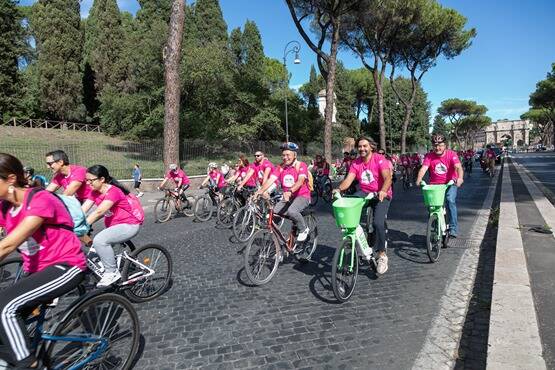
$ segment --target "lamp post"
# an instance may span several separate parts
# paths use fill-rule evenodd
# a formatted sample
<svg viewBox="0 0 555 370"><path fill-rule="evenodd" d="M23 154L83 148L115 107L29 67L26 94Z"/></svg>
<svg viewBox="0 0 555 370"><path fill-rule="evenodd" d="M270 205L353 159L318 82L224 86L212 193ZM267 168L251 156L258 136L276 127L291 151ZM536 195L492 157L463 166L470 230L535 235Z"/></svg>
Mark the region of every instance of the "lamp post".
<svg viewBox="0 0 555 370"><path fill-rule="evenodd" d="M298 41L293 40L287 43L284 49L283 62L283 66L287 72L286 61L287 56L291 53L295 54L294 64L300 64L301 62L299 58L299 53L301 45ZM289 142L288 119L288 107L287 94L288 92L286 88L285 95L285 108L286 138L286 142ZM289 77L289 73L286 82L286 87L288 87Z"/></svg>

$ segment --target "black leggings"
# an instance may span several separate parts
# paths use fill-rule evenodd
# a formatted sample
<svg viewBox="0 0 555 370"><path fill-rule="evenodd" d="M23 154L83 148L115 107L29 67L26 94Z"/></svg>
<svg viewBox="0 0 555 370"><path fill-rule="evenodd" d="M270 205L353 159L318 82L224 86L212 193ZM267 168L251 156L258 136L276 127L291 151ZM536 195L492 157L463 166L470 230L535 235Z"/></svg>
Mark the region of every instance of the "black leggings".
<svg viewBox="0 0 555 370"><path fill-rule="evenodd" d="M48 267L41 271L32 274L20 280L12 286L2 291L0 303L0 358L14 366L28 367L36 360L31 350L29 337L24 320L37 306L51 302L55 298L63 295L77 287L84 277L84 273L79 268L70 266L66 264L57 264Z"/></svg>

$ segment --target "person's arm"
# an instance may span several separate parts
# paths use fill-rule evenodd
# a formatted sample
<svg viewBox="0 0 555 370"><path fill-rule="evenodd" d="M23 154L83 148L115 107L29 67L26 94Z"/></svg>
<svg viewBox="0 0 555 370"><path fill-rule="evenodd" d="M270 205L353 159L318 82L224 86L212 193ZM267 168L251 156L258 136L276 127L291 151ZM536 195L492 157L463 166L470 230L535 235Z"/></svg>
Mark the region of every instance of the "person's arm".
<svg viewBox="0 0 555 370"><path fill-rule="evenodd" d="M64 195L69 196L73 196L82 185L83 182L79 181L73 181L64 189L63 194Z"/></svg>
<svg viewBox="0 0 555 370"><path fill-rule="evenodd" d="M420 169L417 175L416 184L418 186L420 186L421 182L429 167L428 165L423 164Z"/></svg>
<svg viewBox="0 0 555 370"><path fill-rule="evenodd" d="M254 173L254 169L250 168L249 169L246 174L242 181L240 183L238 187L239 190L247 183Z"/></svg>
<svg viewBox="0 0 555 370"><path fill-rule="evenodd" d="M340 183L338 188L337 189L342 192L343 192L349 189L353 182L356 178L356 174L352 172L349 172L343 181Z"/></svg>
<svg viewBox="0 0 555 370"><path fill-rule="evenodd" d="M210 176L208 174L207 176L203 181L200 186L201 187L207 186L206 185L209 181L210 180Z"/></svg>
<svg viewBox="0 0 555 370"><path fill-rule="evenodd" d="M94 204L94 201L90 199L87 199L82 205L82 210L86 215L90 209L91 209Z"/></svg>
<svg viewBox="0 0 555 370"><path fill-rule="evenodd" d="M392 170L390 169L382 169L380 173L383 179L384 179L384 183L379 191L378 196L380 202L384 200L387 196L387 192L388 192L392 184Z"/></svg>
<svg viewBox="0 0 555 370"><path fill-rule="evenodd" d="M261 187L256 193L258 195L262 194L268 190L275 181L276 181L277 177L276 175L270 175L268 179L263 183Z"/></svg>
<svg viewBox="0 0 555 370"><path fill-rule="evenodd" d="M35 216L26 216L18 226L8 234L5 238L0 241L0 261L7 257L11 253L20 245L26 240L41 226L44 221L43 217Z"/></svg>
<svg viewBox="0 0 555 370"><path fill-rule="evenodd" d="M168 179L169 178L165 177L158 187L158 188L162 189L166 183Z"/></svg>
<svg viewBox="0 0 555 370"><path fill-rule="evenodd" d="M455 169L457 173L458 178L457 176L456 186L459 187L463 184L464 180L463 181L464 175L464 171L462 166L460 163L456 163L458 164L455 164Z"/></svg>
<svg viewBox="0 0 555 370"><path fill-rule="evenodd" d="M262 184L266 183L271 173L272 169L269 167L267 167L264 171L263 175Z"/></svg>
<svg viewBox="0 0 555 370"><path fill-rule="evenodd" d="M87 217L87 222L90 226L91 225L98 220L104 216L106 212L107 212L111 209L114 204L114 202L110 200L103 200L94 211L90 213Z"/></svg>
<svg viewBox="0 0 555 370"><path fill-rule="evenodd" d="M180 188L183 183L183 179L182 177L178 177L177 182L174 178L174 180L176 187L176 188Z"/></svg>
<svg viewBox="0 0 555 370"><path fill-rule="evenodd" d="M54 193L59 189L60 185L57 184L53 182L52 182L47 186L46 190L50 192Z"/></svg>

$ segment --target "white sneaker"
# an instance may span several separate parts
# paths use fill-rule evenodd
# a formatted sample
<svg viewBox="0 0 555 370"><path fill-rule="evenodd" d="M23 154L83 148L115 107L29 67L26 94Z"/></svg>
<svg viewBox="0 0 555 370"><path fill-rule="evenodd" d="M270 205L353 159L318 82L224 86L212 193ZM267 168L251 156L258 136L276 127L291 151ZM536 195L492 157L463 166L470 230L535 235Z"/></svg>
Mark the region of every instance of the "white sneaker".
<svg viewBox="0 0 555 370"><path fill-rule="evenodd" d="M297 237L297 241L302 242L304 242L307 238L310 232L310 230L307 226L307 228L300 233L299 233Z"/></svg>
<svg viewBox="0 0 555 370"><path fill-rule="evenodd" d="M137 194L137 197L141 197L145 194L142 192L141 192Z"/></svg>
<svg viewBox="0 0 555 370"><path fill-rule="evenodd" d="M388 269L388 258L386 254L383 255L377 259L377 273L381 275L385 273Z"/></svg>
<svg viewBox="0 0 555 370"><path fill-rule="evenodd" d="M107 287L113 284L119 280L121 279L121 275L119 271L115 271L117 272L109 273L105 273L97 284L97 288Z"/></svg>

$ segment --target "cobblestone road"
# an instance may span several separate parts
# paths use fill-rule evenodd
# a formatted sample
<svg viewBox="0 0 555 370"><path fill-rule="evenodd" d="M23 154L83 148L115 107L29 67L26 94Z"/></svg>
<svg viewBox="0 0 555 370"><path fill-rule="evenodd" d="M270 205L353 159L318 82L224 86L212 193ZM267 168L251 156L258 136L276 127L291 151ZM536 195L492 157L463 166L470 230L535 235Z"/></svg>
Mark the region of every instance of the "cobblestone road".
<svg viewBox="0 0 555 370"><path fill-rule="evenodd" d="M242 246L231 242L231 231L217 228L214 222L198 223L186 218L176 218L164 224L154 224L151 213L136 241L138 245L150 242L160 243L171 251L174 261L174 281L171 290L156 301L137 306L144 336L142 355L137 364L136 369L233 368L366 368L409 369L420 351L432 322L439 310L440 300L456 269L467 244L465 239L490 186L489 179L475 171L459 192L460 237L453 247L443 251L439 263L429 264L424 248L426 213L418 189L396 191L389 213L390 241L390 268L385 276L378 278L365 268L359 279L353 299L344 304L337 304L332 293L330 280L333 251L340 239L340 232L335 226L330 207L320 204L317 208L319 227L319 246L313 262L303 266L292 263L282 264L272 282L262 287L250 287L243 270Z"/></svg>

